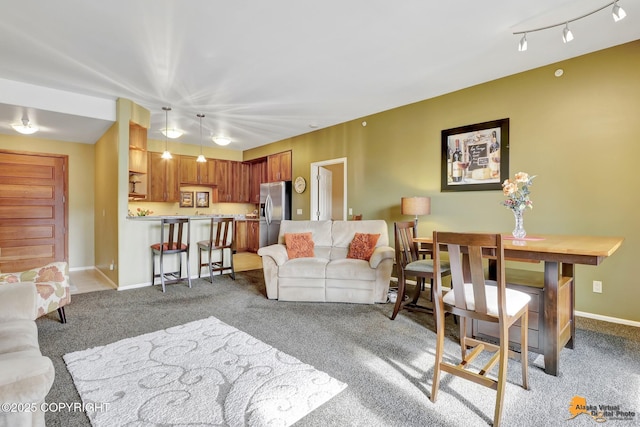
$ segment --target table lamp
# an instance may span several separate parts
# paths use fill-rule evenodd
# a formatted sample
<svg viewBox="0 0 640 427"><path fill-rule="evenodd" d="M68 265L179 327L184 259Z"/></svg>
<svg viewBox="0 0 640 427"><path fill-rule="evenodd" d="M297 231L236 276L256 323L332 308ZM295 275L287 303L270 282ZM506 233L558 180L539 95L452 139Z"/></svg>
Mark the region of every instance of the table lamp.
<svg viewBox="0 0 640 427"><path fill-rule="evenodd" d="M421 197L417 196L415 197L402 197L401 202L401 211L402 215L415 215L415 224L414 228L417 236L418 215L430 215L430 197Z"/></svg>
<svg viewBox="0 0 640 427"><path fill-rule="evenodd" d="M136 184L141 182L141 179L135 174L131 174L129 178L129 182L133 185L132 186L131 192L133 193L137 193L136 192L135 188Z"/></svg>

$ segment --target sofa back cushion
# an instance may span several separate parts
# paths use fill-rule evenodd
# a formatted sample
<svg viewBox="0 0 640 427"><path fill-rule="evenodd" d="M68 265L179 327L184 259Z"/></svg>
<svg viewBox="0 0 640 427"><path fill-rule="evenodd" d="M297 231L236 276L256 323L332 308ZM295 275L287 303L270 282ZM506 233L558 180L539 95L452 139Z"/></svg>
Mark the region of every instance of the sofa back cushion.
<svg viewBox="0 0 640 427"><path fill-rule="evenodd" d="M279 244L285 244L284 233L302 233L311 232L314 246L315 257L330 259L332 237L331 239L332 220L317 221L303 220L304 221L282 220L280 227L278 241Z"/></svg>
<svg viewBox="0 0 640 427"><path fill-rule="evenodd" d="M346 258L348 253L349 247L356 233L375 234L380 234L375 247L385 246L389 246L387 223L383 220L363 220L359 221L333 221L332 230L333 246L331 252L330 259L339 259Z"/></svg>

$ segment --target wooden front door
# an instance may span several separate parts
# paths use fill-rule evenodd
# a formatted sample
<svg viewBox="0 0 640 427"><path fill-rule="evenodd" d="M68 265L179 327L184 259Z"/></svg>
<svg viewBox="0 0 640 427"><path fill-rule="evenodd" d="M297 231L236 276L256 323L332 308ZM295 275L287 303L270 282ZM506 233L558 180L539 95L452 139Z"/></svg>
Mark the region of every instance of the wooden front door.
<svg viewBox="0 0 640 427"><path fill-rule="evenodd" d="M67 212L66 202L67 188L67 156L31 153L23 153L0 151L0 272L15 272L41 266L54 261L68 261Z"/></svg>

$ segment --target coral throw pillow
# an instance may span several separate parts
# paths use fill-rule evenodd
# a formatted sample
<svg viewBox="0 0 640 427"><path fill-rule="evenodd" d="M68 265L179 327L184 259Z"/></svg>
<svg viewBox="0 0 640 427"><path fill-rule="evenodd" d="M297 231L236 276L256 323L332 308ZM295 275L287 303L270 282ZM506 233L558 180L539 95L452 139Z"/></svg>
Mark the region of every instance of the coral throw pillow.
<svg viewBox="0 0 640 427"><path fill-rule="evenodd" d="M372 255L378 240L381 234L375 234L355 233L354 237L349 247L347 258L358 259L369 261Z"/></svg>
<svg viewBox="0 0 640 427"><path fill-rule="evenodd" d="M285 233L284 238L287 252L289 259L308 257L314 257L314 243L312 239L312 232L307 232L305 233Z"/></svg>

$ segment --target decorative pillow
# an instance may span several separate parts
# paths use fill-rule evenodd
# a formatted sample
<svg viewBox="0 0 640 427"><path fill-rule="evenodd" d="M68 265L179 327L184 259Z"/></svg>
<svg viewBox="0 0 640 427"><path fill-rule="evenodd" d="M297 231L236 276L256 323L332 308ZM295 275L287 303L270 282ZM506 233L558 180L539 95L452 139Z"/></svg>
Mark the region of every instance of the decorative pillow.
<svg viewBox="0 0 640 427"><path fill-rule="evenodd" d="M378 240L381 234L375 234L355 233L354 237L349 247L347 258L356 259L360 259L368 262L372 255Z"/></svg>
<svg viewBox="0 0 640 427"><path fill-rule="evenodd" d="M314 243L312 239L312 232L307 232L305 233L285 233L284 238L287 252L289 259L308 257L314 257Z"/></svg>

